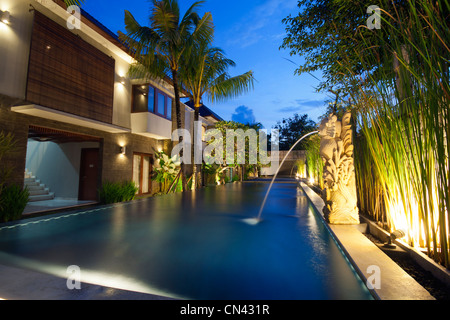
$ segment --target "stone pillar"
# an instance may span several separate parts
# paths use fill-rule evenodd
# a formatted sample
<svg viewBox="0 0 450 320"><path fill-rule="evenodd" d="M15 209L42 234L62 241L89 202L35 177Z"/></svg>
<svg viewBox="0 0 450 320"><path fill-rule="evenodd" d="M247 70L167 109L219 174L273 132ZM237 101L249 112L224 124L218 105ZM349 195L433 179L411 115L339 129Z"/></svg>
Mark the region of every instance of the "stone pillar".
<svg viewBox="0 0 450 320"><path fill-rule="evenodd" d="M322 192L322 197L325 203L324 211L324 215L327 221L331 224L359 224L359 215L357 205L357 199L353 155L353 146L351 125L350 121L351 117L351 112L346 112L341 120L338 120L337 116L332 114L321 122L319 129L319 134L321 137L320 154L324 164L323 174L324 182L324 188Z"/></svg>

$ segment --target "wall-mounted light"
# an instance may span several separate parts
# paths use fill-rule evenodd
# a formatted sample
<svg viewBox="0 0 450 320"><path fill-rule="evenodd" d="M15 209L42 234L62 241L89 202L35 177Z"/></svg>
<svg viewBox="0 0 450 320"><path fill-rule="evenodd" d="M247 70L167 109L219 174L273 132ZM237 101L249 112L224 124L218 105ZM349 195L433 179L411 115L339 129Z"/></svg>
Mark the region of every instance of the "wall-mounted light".
<svg viewBox="0 0 450 320"><path fill-rule="evenodd" d="M6 24L9 24L10 22L10 15L9 11L0 11L0 21Z"/></svg>
<svg viewBox="0 0 450 320"><path fill-rule="evenodd" d="M125 85L126 84L125 77L121 77L120 76L119 81L122 85Z"/></svg>
<svg viewBox="0 0 450 320"><path fill-rule="evenodd" d="M125 146L121 146L120 149L120 155L125 155L126 153L126 147Z"/></svg>

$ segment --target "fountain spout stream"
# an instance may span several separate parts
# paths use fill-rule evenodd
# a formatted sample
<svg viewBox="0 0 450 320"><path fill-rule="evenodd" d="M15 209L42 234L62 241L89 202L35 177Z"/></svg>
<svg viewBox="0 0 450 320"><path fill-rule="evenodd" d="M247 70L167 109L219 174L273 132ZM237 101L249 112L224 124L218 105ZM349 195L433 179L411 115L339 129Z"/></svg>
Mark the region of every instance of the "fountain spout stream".
<svg viewBox="0 0 450 320"><path fill-rule="evenodd" d="M269 193L280 169L284 163L287 157L294 148L305 138L314 134L319 133L319 131L314 131L305 135L298 140L290 149L286 154L283 159L281 163L278 167L276 172L273 177L268 189L266 193L262 204L259 211L257 218L254 218L246 219L246 222L250 224L256 224L261 221L261 219L262 213L266 203Z"/></svg>

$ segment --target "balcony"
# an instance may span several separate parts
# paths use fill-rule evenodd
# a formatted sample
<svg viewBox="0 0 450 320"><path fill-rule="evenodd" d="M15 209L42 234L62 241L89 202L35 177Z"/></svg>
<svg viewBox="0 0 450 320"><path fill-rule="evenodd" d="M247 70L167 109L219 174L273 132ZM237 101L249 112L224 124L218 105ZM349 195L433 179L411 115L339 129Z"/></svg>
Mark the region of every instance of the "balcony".
<svg viewBox="0 0 450 320"><path fill-rule="evenodd" d="M131 127L132 133L152 138L159 140L167 139L171 139L172 128L172 124L171 120L162 117L150 112L140 112L136 113L131 113Z"/></svg>

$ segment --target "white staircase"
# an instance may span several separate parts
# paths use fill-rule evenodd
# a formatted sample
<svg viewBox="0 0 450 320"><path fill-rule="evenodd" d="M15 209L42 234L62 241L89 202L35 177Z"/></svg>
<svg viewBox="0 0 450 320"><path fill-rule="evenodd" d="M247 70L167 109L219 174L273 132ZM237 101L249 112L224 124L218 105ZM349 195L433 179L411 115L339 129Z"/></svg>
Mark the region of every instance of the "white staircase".
<svg viewBox="0 0 450 320"><path fill-rule="evenodd" d="M34 177L30 171L29 173L26 169L25 173L24 186L26 186L29 192L29 202L41 201L46 200L50 200L54 199L55 196L53 192L50 192L49 188L48 188L38 180L37 180L35 176Z"/></svg>

